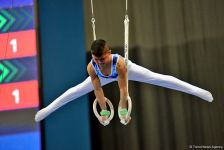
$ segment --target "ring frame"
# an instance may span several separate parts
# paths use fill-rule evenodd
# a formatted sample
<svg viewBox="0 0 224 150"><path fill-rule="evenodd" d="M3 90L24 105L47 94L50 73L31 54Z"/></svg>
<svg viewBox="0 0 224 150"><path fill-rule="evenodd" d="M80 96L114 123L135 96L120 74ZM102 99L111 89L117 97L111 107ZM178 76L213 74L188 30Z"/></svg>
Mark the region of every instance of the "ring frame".
<svg viewBox="0 0 224 150"><path fill-rule="evenodd" d="M120 122L125 125L127 125L129 122L131 118L130 115L131 115L132 107L132 102L130 97L129 95L127 101L128 99L128 112L126 116L125 117L125 118L129 118L128 122L127 120L126 122L119 113L119 112L121 108L122 107L118 107L118 115L120 119Z"/></svg>
<svg viewBox="0 0 224 150"><path fill-rule="evenodd" d="M113 118L114 116L114 109L113 105L109 99L105 97L105 100L108 105L109 105L110 111L110 115L107 120L106 120L102 122L100 119L101 116L99 114L97 110L97 103L98 103L97 99L94 100L93 105L93 111L95 115L102 125L106 126L107 125L108 125Z"/></svg>

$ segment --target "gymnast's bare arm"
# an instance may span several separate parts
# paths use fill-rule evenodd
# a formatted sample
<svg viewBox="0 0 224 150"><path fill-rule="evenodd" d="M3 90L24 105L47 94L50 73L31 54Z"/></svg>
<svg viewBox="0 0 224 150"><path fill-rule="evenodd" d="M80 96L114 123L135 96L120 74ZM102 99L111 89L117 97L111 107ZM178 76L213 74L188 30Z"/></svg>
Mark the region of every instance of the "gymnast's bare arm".
<svg viewBox="0 0 224 150"><path fill-rule="evenodd" d="M117 63L116 69L118 74L118 83L120 91L120 99L119 106L122 108L127 108L127 100L129 93L128 94L127 81L127 68L124 61L123 57L119 57L119 59Z"/></svg>
<svg viewBox="0 0 224 150"><path fill-rule="evenodd" d="M94 88L94 93L96 97L96 99L97 99L101 109L104 110L106 110L107 109L106 104L104 97L104 93L102 88L101 85L99 77L97 76L93 67L91 63L89 63L87 67L87 71L89 75L91 78L92 83Z"/></svg>

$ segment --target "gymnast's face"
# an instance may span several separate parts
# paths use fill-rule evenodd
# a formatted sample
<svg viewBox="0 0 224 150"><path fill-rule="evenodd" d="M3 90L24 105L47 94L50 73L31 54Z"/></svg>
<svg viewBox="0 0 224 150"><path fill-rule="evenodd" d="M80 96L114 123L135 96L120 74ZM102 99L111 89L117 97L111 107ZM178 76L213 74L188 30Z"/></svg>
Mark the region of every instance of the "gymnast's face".
<svg viewBox="0 0 224 150"><path fill-rule="evenodd" d="M104 54L103 52L102 56L98 57L94 55L92 55L93 60L97 63L98 66L102 67L106 67L108 63L109 65L111 61L110 59L111 59L110 55L111 57L111 50L107 49L105 49Z"/></svg>

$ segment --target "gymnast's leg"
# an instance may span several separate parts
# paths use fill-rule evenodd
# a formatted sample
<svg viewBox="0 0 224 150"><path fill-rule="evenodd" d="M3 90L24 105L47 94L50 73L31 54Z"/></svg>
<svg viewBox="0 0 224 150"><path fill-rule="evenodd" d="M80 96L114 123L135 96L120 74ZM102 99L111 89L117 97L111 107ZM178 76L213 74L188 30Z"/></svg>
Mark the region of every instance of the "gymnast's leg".
<svg viewBox="0 0 224 150"><path fill-rule="evenodd" d="M35 117L35 121L39 122L40 121L44 119L53 112L67 103L88 93L92 91L93 91L93 86L90 78L89 76L86 80L76 86L69 89L64 93L56 99L50 104L46 107L37 112L36 116ZM109 79L99 79L101 80L101 84L102 86L111 82L115 80Z"/></svg>
<svg viewBox="0 0 224 150"><path fill-rule="evenodd" d="M128 68L128 72L129 80L131 80L148 83L176 90L190 94L194 95L203 99L209 102L212 102L213 100L212 94L210 92L180 80L172 76L159 74L160 73L155 73L143 67L129 61Z"/></svg>

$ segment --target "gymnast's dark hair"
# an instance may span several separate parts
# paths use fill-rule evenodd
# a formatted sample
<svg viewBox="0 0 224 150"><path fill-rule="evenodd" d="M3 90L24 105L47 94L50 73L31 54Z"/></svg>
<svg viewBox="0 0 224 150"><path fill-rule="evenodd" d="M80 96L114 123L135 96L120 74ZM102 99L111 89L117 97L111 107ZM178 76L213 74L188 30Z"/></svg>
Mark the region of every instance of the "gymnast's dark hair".
<svg viewBox="0 0 224 150"><path fill-rule="evenodd" d="M91 48L91 53L96 56L99 57L101 57L104 51L105 45L106 45L106 41L102 39L96 39L98 40L94 40L92 43Z"/></svg>

